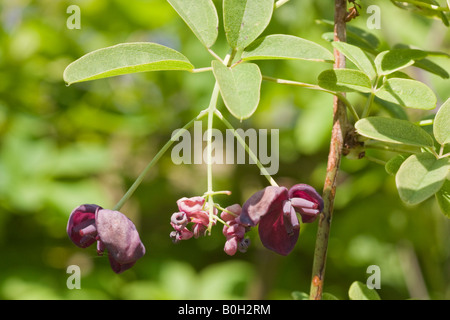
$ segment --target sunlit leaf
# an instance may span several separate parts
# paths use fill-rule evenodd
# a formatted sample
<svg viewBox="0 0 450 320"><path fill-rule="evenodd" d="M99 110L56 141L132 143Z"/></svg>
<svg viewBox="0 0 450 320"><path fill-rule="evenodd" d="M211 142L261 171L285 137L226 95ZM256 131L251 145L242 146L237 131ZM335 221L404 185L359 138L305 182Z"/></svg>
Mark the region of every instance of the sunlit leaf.
<svg viewBox="0 0 450 320"><path fill-rule="evenodd" d="M372 88L370 79L366 74L358 70L346 69L335 69L333 70L326 70L321 73L318 78L318 82L319 86L325 89L338 92L352 92L356 91L363 92L371 92Z"/></svg>
<svg viewBox="0 0 450 320"><path fill-rule="evenodd" d="M305 293L306 292L295 291L291 293L291 295L294 301L295 300L309 300L309 294Z"/></svg>
<svg viewBox="0 0 450 320"><path fill-rule="evenodd" d="M362 71L371 79L374 79L377 75L374 62L372 60L365 52L358 47L344 42L336 42L338 41L332 43L333 46L341 52L351 61Z"/></svg>
<svg viewBox="0 0 450 320"><path fill-rule="evenodd" d="M436 157L429 153L421 153L419 154L410 156L400 167L396 176L396 183L400 198L407 204L414 205L426 200L440 190L444 183L450 168L450 162L448 158L436 159Z"/></svg>
<svg viewBox="0 0 450 320"><path fill-rule="evenodd" d="M185 56L175 50L156 43L137 42L135 43L125 43L101 49L88 53L70 64L64 71L64 80L68 85L79 82L139 72L166 70L182 70L191 71L194 67Z"/></svg>
<svg viewBox="0 0 450 320"><path fill-rule="evenodd" d="M322 295L322 300L339 300L336 296L330 293L326 292L325 291Z"/></svg>
<svg viewBox="0 0 450 320"><path fill-rule="evenodd" d="M450 143L450 97L439 109L438 113L437 113L434 121L433 130L434 135L437 141L441 144L445 144Z"/></svg>
<svg viewBox="0 0 450 320"><path fill-rule="evenodd" d="M304 60L327 61L333 61L334 57L332 53L323 47L314 42L293 36L279 34L281 35L270 35L257 40L254 42L242 53L242 60L280 59L295 59Z"/></svg>
<svg viewBox="0 0 450 320"><path fill-rule="evenodd" d="M350 300L381 300L376 290L374 289L370 289L364 284L358 281L354 281L356 282L353 282L349 289L349 292L348 292Z"/></svg>
<svg viewBox="0 0 450 320"><path fill-rule="evenodd" d="M396 78L392 78L387 80L380 89L375 92L376 96L384 100L398 104L404 107L427 110L431 110L436 107L437 99L433 91L428 86L421 82L415 80Z"/></svg>
<svg viewBox="0 0 450 320"><path fill-rule="evenodd" d="M360 120L354 125L358 133L366 137L373 139L390 143L404 144L414 146L433 147L433 140L429 134L418 126L406 120L383 117L369 117Z"/></svg>
<svg viewBox="0 0 450 320"><path fill-rule="evenodd" d="M391 175L395 176L395 175L398 171L402 163L406 160L408 156L401 154L399 154L390 159L386 164L385 167L386 172Z"/></svg>
<svg viewBox="0 0 450 320"><path fill-rule="evenodd" d="M226 106L230 112L234 116L238 119L242 120L250 117L255 111L259 103L260 95L260 90L262 78L259 68L256 64L250 63L243 63L238 65L232 69L227 67L218 61L213 61L212 64L214 74L219 86L222 97Z"/></svg>
<svg viewBox="0 0 450 320"><path fill-rule="evenodd" d="M400 49L395 49L384 51L377 55L375 59L375 64L379 75L386 75L402 69L412 65L417 61L422 59L426 57L427 53L424 51L406 48Z"/></svg>
<svg viewBox="0 0 450 320"><path fill-rule="evenodd" d="M271 19L274 6L274 0L223 0L224 23L224 27L228 43L232 48L239 49L243 49L251 43L265 30Z"/></svg>
<svg viewBox="0 0 450 320"><path fill-rule="evenodd" d="M191 29L200 41L208 48L214 44L218 35L218 17L216 9L212 0L167 0Z"/></svg>

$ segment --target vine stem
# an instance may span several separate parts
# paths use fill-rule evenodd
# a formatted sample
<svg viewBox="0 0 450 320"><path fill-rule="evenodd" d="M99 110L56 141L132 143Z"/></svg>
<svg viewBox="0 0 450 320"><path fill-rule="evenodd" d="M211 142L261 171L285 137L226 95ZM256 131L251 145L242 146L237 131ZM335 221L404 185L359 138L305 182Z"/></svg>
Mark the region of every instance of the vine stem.
<svg viewBox="0 0 450 320"><path fill-rule="evenodd" d="M333 106L333 125L327 167L327 171L325 179L323 192L324 208L323 212L320 214L314 254L312 277L310 291L310 299L319 301L322 297L327 255L328 242L333 212L336 187L336 182L339 169L346 132L347 124L346 109L345 105L339 98L335 96ZM345 19L347 12L347 0L335 0L334 33L334 41L346 42L346 28ZM334 68L346 68L345 56L335 49L334 50L335 63Z"/></svg>
<svg viewBox="0 0 450 320"><path fill-rule="evenodd" d="M171 137L171 138L160 150L144 169L132 185L127 191L124 195L114 207L113 210L117 211L121 209L124 204L125 204L142 182L147 174L151 169L164 154L172 145L176 141L180 138L183 133L193 125L195 121L199 120L208 113L201 112L200 114L185 125L184 127Z"/></svg>

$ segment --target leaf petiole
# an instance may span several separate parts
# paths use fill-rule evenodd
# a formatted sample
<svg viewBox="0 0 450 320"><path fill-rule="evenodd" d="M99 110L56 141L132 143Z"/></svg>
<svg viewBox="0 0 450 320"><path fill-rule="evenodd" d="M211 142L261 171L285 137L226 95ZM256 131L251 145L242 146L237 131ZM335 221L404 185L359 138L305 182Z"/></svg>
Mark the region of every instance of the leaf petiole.
<svg viewBox="0 0 450 320"><path fill-rule="evenodd" d="M300 82L295 81L276 78L271 77L267 76L262 76L262 79L268 81L274 82L279 84L295 86L316 90L332 94L337 97L344 103L356 121L358 121L359 117L356 111L352 105L344 95L340 93L325 89L317 85Z"/></svg>

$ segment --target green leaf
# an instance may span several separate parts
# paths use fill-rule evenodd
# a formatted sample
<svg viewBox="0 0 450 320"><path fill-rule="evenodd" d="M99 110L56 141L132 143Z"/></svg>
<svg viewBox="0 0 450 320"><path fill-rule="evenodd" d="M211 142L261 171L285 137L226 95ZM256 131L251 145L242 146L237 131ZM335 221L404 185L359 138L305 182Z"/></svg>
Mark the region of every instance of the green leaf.
<svg viewBox="0 0 450 320"><path fill-rule="evenodd" d="M341 52L351 61L363 72L372 80L377 76L375 65L371 58L362 50L358 47L344 42L333 42L332 44L335 48Z"/></svg>
<svg viewBox="0 0 450 320"><path fill-rule="evenodd" d="M402 48L400 49L394 49L386 51L380 52L375 59L375 64L379 75L386 75L407 67L412 65L418 60L424 59L427 55L425 51L406 48Z"/></svg>
<svg viewBox="0 0 450 320"><path fill-rule="evenodd" d="M450 180L446 179L443 186L442 187L436 194L436 199L443 213L449 218L450 218Z"/></svg>
<svg viewBox="0 0 450 320"><path fill-rule="evenodd" d="M395 176L403 162L407 159L408 156L401 154L399 154L390 159L385 165L385 169L388 174Z"/></svg>
<svg viewBox="0 0 450 320"><path fill-rule="evenodd" d="M217 11L212 0L167 0L203 44L208 48L214 44L218 35L218 25L219 23Z"/></svg>
<svg viewBox="0 0 450 320"><path fill-rule="evenodd" d="M295 300L310 300L309 297L309 295L307 293L298 291L295 291L291 293L291 295L294 301Z"/></svg>
<svg viewBox="0 0 450 320"><path fill-rule="evenodd" d="M274 0L223 0L224 26L227 40L230 46L235 49L244 49L251 43L265 30L271 19L274 6Z"/></svg>
<svg viewBox="0 0 450 320"><path fill-rule="evenodd" d="M407 160L404 161L397 173L396 178L396 183L400 198L406 203L410 205L414 205L426 200L441 189L445 181L450 168L450 163L448 158L436 159L436 157L429 153L422 153L410 156Z"/></svg>
<svg viewBox="0 0 450 320"><path fill-rule="evenodd" d="M384 100L395 103L405 107L426 110L431 110L436 107L437 99L433 91L428 86L421 82L415 80L396 78L392 78L387 80L380 89L375 92L376 96Z"/></svg>
<svg viewBox="0 0 450 320"><path fill-rule="evenodd" d="M347 25L347 43L351 44L360 48L370 53L377 54L377 49L380 43L379 39L374 35L370 33L363 29L356 27L352 25ZM324 39L331 42L334 41L334 32L328 32L321 35ZM319 20L318 23L327 24L330 28L334 28L334 21L328 20Z"/></svg>
<svg viewBox="0 0 450 320"><path fill-rule="evenodd" d="M450 143L450 97L439 109L437 113L434 121L433 130L434 135L437 141L442 145Z"/></svg>
<svg viewBox="0 0 450 320"><path fill-rule="evenodd" d="M375 97L374 102L387 111L392 117L400 119L408 120L408 116L405 110L406 109L402 107L397 104L384 100L380 99L377 97Z"/></svg>
<svg viewBox="0 0 450 320"><path fill-rule="evenodd" d="M68 85L79 82L133 73L150 71L167 70L182 70L191 71L194 67L184 55L170 48L158 44L152 43L139 42L137 43L124 43L94 51L83 56L69 65L64 72L64 80Z"/></svg>
<svg viewBox="0 0 450 320"><path fill-rule="evenodd" d="M363 92L371 92L372 88L370 79L366 74L358 70L346 69L335 69L333 70L326 70L321 73L318 78L318 82L319 86L325 89L338 92L352 92L356 91Z"/></svg>
<svg viewBox="0 0 450 320"><path fill-rule="evenodd" d="M253 42L250 46L246 48L242 55L242 60L282 59L294 59L303 60L326 61L333 61L334 57L332 53L323 47L314 42L290 35L276 34L278 35L270 35L259 39Z"/></svg>
<svg viewBox="0 0 450 320"><path fill-rule="evenodd" d="M397 119L382 117L370 117L359 120L355 125L355 128L360 135L373 139L390 143L403 144L414 146L429 147L433 147L433 141L430 135L418 126L406 120Z"/></svg>
<svg viewBox="0 0 450 320"><path fill-rule="evenodd" d="M448 79L450 76L448 72L440 66L428 59L423 59L415 62L413 66L420 68L426 71L434 74L439 76L444 79Z"/></svg>
<svg viewBox="0 0 450 320"><path fill-rule="evenodd" d="M381 300L376 290L374 289L370 289L364 284L358 281L354 281L351 285L348 293L350 300Z"/></svg>
<svg viewBox="0 0 450 320"><path fill-rule="evenodd" d="M322 300L339 300L336 296L330 293L324 292L322 295Z"/></svg>
<svg viewBox="0 0 450 320"><path fill-rule="evenodd" d="M213 61L212 64L214 74L219 86L222 97L226 106L232 115L241 120L249 118L256 110L259 103L260 95L260 90L262 78L259 67L255 64L251 63L242 63L231 69L227 67L218 61Z"/></svg>

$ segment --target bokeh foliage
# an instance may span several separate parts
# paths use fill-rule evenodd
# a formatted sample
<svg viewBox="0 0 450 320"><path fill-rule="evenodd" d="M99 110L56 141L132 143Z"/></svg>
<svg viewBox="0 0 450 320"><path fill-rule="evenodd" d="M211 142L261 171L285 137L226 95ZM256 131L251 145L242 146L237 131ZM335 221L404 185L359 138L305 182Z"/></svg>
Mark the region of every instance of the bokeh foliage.
<svg viewBox="0 0 450 320"><path fill-rule="evenodd" d="M96 257L95 248L81 250L72 244L65 234L66 221L72 209L81 203L95 203L105 207L113 207L150 159L169 138L173 130L181 127L207 106L214 83L211 73L192 74L174 71L131 75L66 86L62 79L63 70L71 62L90 51L124 42L145 41L157 42L183 52L196 67L207 67L211 57L165 0L98 0L62 1L2 0L0 4L0 238L0 299L213 299L246 298L291 299L292 291L308 291L317 224L303 226L297 248L287 257L278 256L261 247L255 230L251 232L252 245L247 253L229 257L222 251L225 239L217 226L211 236L173 245L169 238L169 220L179 198L200 195L206 190L206 167L202 165L173 165L169 153L162 159L122 210L136 223L148 252L133 268L120 275L113 274L106 257ZM400 201L393 176L387 174L383 166L368 161L344 159L338 187L329 251L325 290L345 300L350 284L356 280L366 283L368 265L379 265L382 273L381 299L431 298L450 299L450 222L439 210L433 198L415 207L407 207ZM274 178L281 184L308 183L321 190L325 173L332 116L332 97L323 93L263 82L260 105L251 119L233 122L234 127L280 129L280 171ZM382 28L372 31L381 41L380 48L402 43L429 50L450 52L450 31L440 21L418 16L385 2L376 4L381 7ZM292 1L275 11L272 21L263 35L281 33L296 35L331 48L321 34L331 31L326 24L317 24L316 19L334 19L329 0ZM224 165L214 167L215 190L232 190L233 195L216 197L223 206L244 202L252 193L267 185L254 165ZM316 83L318 74L330 65L304 61L258 61L264 75L312 83ZM410 73L433 88L440 104L450 96L450 82L416 68L408 68ZM80 265L82 271L81 290L68 290L66 268L72 264ZM81 10L81 30L71 30L66 27L67 6L77 4ZM222 31L213 49L223 57L226 49L224 35ZM367 14L362 9L361 16L349 24L366 29ZM407 110L410 120L421 120L427 112ZM349 99L361 110L363 99L357 94L349 94ZM450 59L437 57L432 59L450 71ZM371 156L384 157L382 153L370 151ZM221 111L231 120L223 104ZM362 1L364 9L372 1ZM221 1L214 1L220 12Z"/></svg>

